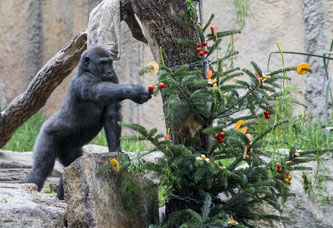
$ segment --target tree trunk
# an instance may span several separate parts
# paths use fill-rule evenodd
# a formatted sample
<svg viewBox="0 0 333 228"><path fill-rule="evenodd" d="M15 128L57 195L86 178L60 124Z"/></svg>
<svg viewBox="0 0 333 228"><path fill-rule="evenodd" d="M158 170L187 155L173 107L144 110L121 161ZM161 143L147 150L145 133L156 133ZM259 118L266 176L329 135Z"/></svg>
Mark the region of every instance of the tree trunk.
<svg viewBox="0 0 333 228"><path fill-rule="evenodd" d="M172 38L179 38L187 40L200 41L196 31L188 27L182 25L175 21L171 16L173 15L187 22L186 13L187 8L186 1L182 0L165 1L147 0L131 0L132 8L134 13L136 14L140 21L145 35L152 53L153 53L154 57L160 64L162 63L160 49L161 48L165 65L169 67L174 67L189 63L188 59L181 55L183 53L189 53L193 52L193 49L188 48L175 42ZM167 128L171 128L171 135L173 141L177 144L183 144L191 136L193 137L196 132L203 126L190 114L184 120L182 125L172 128L170 123L166 120ZM130 1L130 0L122 0L123 4ZM163 101L165 101L167 97L163 95ZM164 112L167 107L164 105Z"/></svg>
<svg viewBox="0 0 333 228"><path fill-rule="evenodd" d="M189 63L189 60L180 54L193 52L193 49L188 48L175 42L172 38L178 38L195 41L195 42L199 41L199 37L196 31L188 27L182 25L172 19L171 14L185 21L187 21L186 15L187 7L185 0L177 0L169 1L163 0L159 1L153 0L122 0L122 4L127 6L131 4L133 11L137 16L141 22L142 28L154 57L160 63L162 63L160 48L162 49L163 57L165 65L169 67L173 67ZM172 141L177 144L184 144L186 140L194 136L199 138L198 146L206 149L208 145L208 138L199 130L203 127L190 112L189 112L180 126L173 126L166 120L167 129L170 128L170 133ZM175 198L170 199L166 206L166 215L181 209L190 208L199 210L201 205L193 201L186 201L181 197L177 199ZM180 196L190 196L191 198L198 199L199 194L185 189L174 189L174 194ZM168 98L163 95L163 103ZM168 107L164 106L164 113ZM131 15L129 11L126 15L127 16Z"/></svg>
<svg viewBox="0 0 333 228"><path fill-rule="evenodd" d="M44 106L47 100L56 87L68 76L77 65L78 62L83 51L86 50L87 33L82 32L74 38L45 65L37 74L31 82L25 92L14 99L0 116L0 149L6 144L17 129L27 120L40 109Z"/></svg>

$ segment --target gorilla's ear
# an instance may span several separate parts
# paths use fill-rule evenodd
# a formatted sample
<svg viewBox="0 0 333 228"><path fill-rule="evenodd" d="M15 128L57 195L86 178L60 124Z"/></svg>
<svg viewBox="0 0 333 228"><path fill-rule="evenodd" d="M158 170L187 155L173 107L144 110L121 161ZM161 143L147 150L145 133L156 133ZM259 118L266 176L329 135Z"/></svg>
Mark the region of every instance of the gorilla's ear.
<svg viewBox="0 0 333 228"><path fill-rule="evenodd" d="M86 67L89 63L90 61L90 58L88 57L84 57L83 59L83 63Z"/></svg>

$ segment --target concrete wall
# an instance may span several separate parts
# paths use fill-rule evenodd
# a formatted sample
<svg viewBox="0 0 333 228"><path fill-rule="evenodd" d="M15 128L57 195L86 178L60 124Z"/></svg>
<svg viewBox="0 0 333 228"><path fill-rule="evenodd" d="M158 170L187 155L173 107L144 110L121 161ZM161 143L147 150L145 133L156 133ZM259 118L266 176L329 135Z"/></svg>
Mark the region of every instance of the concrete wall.
<svg viewBox="0 0 333 228"><path fill-rule="evenodd" d="M99 0L0 0L0 86L3 90L8 103L19 94L24 91L31 79L40 68L76 34L87 26L89 12L101 1ZM303 52L312 51L319 54L329 49L330 42L333 38L333 2L329 0L250 0L252 17L248 19L247 24L242 34L238 35L235 45L240 54L236 62L238 66L250 68L250 61L254 59L266 72L266 66L269 53L277 50L276 41L280 44L282 50ZM138 83L146 86L156 81L156 76L147 76L139 77L137 73L140 68L153 59L148 46L133 39L128 30L127 26L123 23L122 32L122 51L121 60L114 63L121 83ZM291 84L298 87L294 94L302 101L307 101L318 114L323 112L322 104L321 87L323 76L321 61L303 56L285 55L285 66L294 66L306 61L310 63L316 71L310 75L300 76L294 73L290 74L292 78ZM149 128L157 127L161 132L165 132L161 100L159 96L143 105L139 106L129 101L125 101L123 107L124 121L140 123ZM235 9L231 0L204 0L204 11L206 18L213 12L216 16L213 23L219 30L227 30L236 28L235 19ZM45 112L49 115L60 108L67 91L69 76L56 90L50 98L45 108ZM282 65L280 55L273 55L270 70L281 68ZM224 45L227 46L228 39L224 39ZM303 110L295 109L295 114ZM329 73L333 75L332 66Z"/></svg>

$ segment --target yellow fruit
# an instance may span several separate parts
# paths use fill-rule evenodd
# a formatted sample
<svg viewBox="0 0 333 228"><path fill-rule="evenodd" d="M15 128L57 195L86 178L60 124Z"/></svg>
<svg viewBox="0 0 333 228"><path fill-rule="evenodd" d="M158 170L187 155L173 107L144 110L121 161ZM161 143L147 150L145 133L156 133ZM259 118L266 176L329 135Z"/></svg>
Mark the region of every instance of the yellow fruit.
<svg viewBox="0 0 333 228"><path fill-rule="evenodd" d="M149 71L148 74L153 75L157 74L157 73L159 70L159 65L156 61L152 61L148 63L147 66L148 67L152 67L152 70Z"/></svg>
<svg viewBox="0 0 333 228"><path fill-rule="evenodd" d="M305 68L310 69L310 65L306 63L301 63L303 64L299 64L296 69L297 73L301 75L303 75L307 73L309 72L307 70L303 70L303 68Z"/></svg>
<svg viewBox="0 0 333 228"><path fill-rule="evenodd" d="M236 123L235 128L236 129L244 134L245 134L247 130L247 126L240 128L241 125L246 123L245 122L244 120L240 120Z"/></svg>
<svg viewBox="0 0 333 228"><path fill-rule="evenodd" d="M110 161L111 166L112 164L112 169L117 172L121 171L120 170L120 165L118 161L114 159L113 159L111 160Z"/></svg>
<svg viewBox="0 0 333 228"><path fill-rule="evenodd" d="M290 183L289 182L289 179L287 178L286 178L282 181L286 184Z"/></svg>

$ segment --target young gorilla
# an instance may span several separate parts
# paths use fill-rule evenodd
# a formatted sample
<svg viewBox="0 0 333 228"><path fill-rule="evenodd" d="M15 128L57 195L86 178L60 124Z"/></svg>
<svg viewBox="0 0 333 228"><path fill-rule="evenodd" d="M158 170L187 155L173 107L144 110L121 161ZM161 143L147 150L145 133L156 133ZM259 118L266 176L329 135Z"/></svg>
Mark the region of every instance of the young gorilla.
<svg viewBox="0 0 333 228"><path fill-rule="evenodd" d="M119 102L125 99L130 99L135 102L141 104L145 102L151 98L151 94L147 89L140 85L118 85L118 79L112 67L112 58L109 52L101 47L96 47L84 52L81 57L78 68L70 84L68 94L60 111L51 116L43 125L35 143L34 150L34 163L32 169L25 182L37 184L40 192L46 178L51 174L57 157L65 167L69 165L76 159L82 155L82 146L88 143L96 136L103 127L105 128L109 150L110 152L120 150L120 141L121 129L117 122L121 120L120 109L121 107ZM57 194L58 199L64 198L61 178Z"/></svg>

